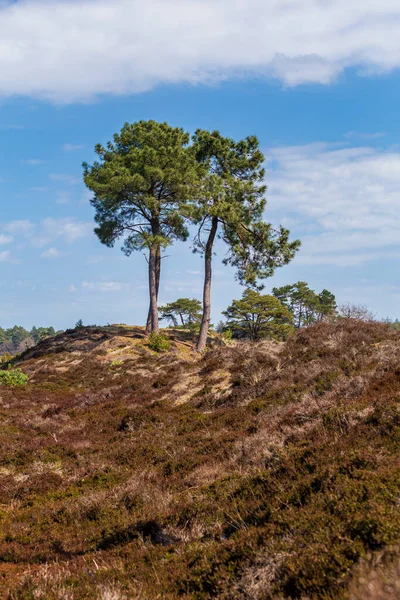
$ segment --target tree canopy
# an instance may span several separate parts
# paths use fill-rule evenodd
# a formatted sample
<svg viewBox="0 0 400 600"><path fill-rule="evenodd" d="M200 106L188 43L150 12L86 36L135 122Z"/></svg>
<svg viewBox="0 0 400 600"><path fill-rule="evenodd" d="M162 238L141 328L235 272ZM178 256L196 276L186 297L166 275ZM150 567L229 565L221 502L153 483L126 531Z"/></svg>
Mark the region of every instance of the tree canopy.
<svg viewBox="0 0 400 600"><path fill-rule="evenodd" d="M277 288L273 288L272 294L284 304L289 309L293 316L294 320L294 325L298 328L311 325L314 322L323 320L334 315L336 308L336 302L335 297L332 293L325 289L319 294L309 288L307 283L300 281L294 284L284 286Z"/></svg>
<svg viewBox="0 0 400 600"><path fill-rule="evenodd" d="M43 339L54 336L61 331L55 331L54 327L39 327L33 326L31 330L28 330L21 326L16 325L7 329L0 327L0 354L5 353L9 353L13 354L21 352L34 345Z"/></svg>
<svg viewBox="0 0 400 600"><path fill-rule="evenodd" d="M267 338L283 340L293 331L293 316L289 309L285 306L275 297L271 295L266 295L254 290L246 289L240 300L233 300L232 304L223 313L227 318L226 327L232 330L235 337L245 337L253 341L257 341L261 339Z"/></svg>
<svg viewBox="0 0 400 600"><path fill-rule="evenodd" d="M289 232L283 228L273 229L271 225L262 221L266 202L264 195L266 190L264 179L265 173L263 166L264 157L260 149L257 137L251 136L237 142L230 138L224 137L217 131L210 132L197 129L193 142L197 160L206 167L203 177L202 186L192 216L193 221L199 226L195 240L195 248L204 254L205 266L203 301L203 316L197 349L201 352L205 348L211 313L211 302L212 258L215 241L219 239L226 243L227 251L223 263L236 267L236 275L240 282L249 285L256 285L257 280L272 275L276 267L286 264L292 259L299 246L299 241L289 242Z"/></svg>
<svg viewBox="0 0 400 600"><path fill-rule="evenodd" d="M126 123L119 134L114 135L113 141L104 146L98 144L95 149L98 159L93 165L83 164L85 185L94 193L91 203L95 210L95 220L98 225L95 232L103 244L112 247L118 238L122 240L122 249L126 256L139 249L148 251L151 329L158 332L158 318L157 303L161 250L177 240L187 240L188 234L185 219L185 206L196 191L198 164L189 145L190 135L182 129L150 120L130 124Z"/></svg>
<svg viewBox="0 0 400 600"><path fill-rule="evenodd" d="M191 326L200 323L202 314L202 305L200 301L196 299L184 298L180 298L175 301L159 307L160 317L161 319L170 321L175 327L180 326L184 327L187 326Z"/></svg>
<svg viewBox="0 0 400 600"><path fill-rule="evenodd" d="M105 146L98 144L95 149L98 159L91 165L83 163L85 184L94 194L91 203L95 210L96 233L102 243L111 247L120 239L123 252L128 255L135 251L146 251L148 256L149 290L150 304L147 330L157 332L159 328L159 318L157 306L161 267L161 250L178 240L185 241L188 236L188 226L193 223L198 228L194 240L194 249L203 253L205 262L202 317L197 349L202 352L206 345L211 313L212 258L216 239L223 241L227 250L223 262L236 268L236 278L243 284L261 289L260 280L273 275L275 268L286 265L294 256L301 242L289 240L289 231L281 227L275 228L264 220L265 199L264 158L255 135L238 141L222 136L219 131L210 132L198 129L192 139L183 129L150 120L125 125Z"/></svg>

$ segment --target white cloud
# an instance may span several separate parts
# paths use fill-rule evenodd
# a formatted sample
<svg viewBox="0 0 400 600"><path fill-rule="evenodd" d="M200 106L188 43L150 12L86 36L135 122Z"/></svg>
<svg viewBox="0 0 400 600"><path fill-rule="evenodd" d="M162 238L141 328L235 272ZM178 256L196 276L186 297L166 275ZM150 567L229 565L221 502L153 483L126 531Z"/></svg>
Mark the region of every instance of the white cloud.
<svg viewBox="0 0 400 600"><path fill-rule="evenodd" d="M84 148L84 145L83 145L76 144L78 145L67 143L62 146L63 150L67 152L71 152L78 151Z"/></svg>
<svg viewBox="0 0 400 600"><path fill-rule="evenodd" d="M397 257L400 253L399 233L400 227L400 153L392 150L384 151L369 147L341 148L336 145L319 143L306 146L275 148L267 152L267 164L270 168L267 172L268 194L267 218L286 221L280 218L283 213L287 218L288 226L303 230L301 250L296 260L300 264L334 264L342 266L359 264L385 257Z"/></svg>
<svg viewBox="0 0 400 600"><path fill-rule="evenodd" d="M60 252L54 247L52 247L45 251L41 254L41 258L57 258L61 256Z"/></svg>
<svg viewBox="0 0 400 600"><path fill-rule="evenodd" d="M78 290L79 289L75 286L76 285L70 284L68 288L68 291L71 293L76 293Z"/></svg>
<svg viewBox="0 0 400 600"><path fill-rule="evenodd" d="M48 188L43 186L35 186L30 188L30 191L35 192L41 193L44 192L48 191Z"/></svg>
<svg viewBox="0 0 400 600"><path fill-rule="evenodd" d="M40 165L45 163L45 161L41 159L33 158L32 159L28 159L25 161L24 162L29 165L34 166Z"/></svg>
<svg viewBox="0 0 400 600"><path fill-rule="evenodd" d="M10 251L4 251L0 252L0 262L4 263L7 262L12 262L11 255Z"/></svg>
<svg viewBox="0 0 400 600"><path fill-rule="evenodd" d="M6 239L9 234L26 241L33 246L38 247L43 247L59 239L67 243L72 243L81 238L85 237L93 231L93 223L87 222L78 221L73 218L58 218L48 217L36 224L28 220L19 220L10 222L0 226L2 233L0 231L0 239Z"/></svg>
<svg viewBox="0 0 400 600"><path fill-rule="evenodd" d="M345 134L344 133L344 137L348 139L365 140L370 140L377 139L381 138L385 136L385 133L383 132L364 133L360 132L352 131L350 131Z"/></svg>
<svg viewBox="0 0 400 600"><path fill-rule="evenodd" d="M68 243L74 242L78 239L86 236L92 231L93 227L92 223L78 221L65 218L57 219L50 217L40 222L40 233L35 242L36 245L41 246L45 245L55 239L62 238Z"/></svg>
<svg viewBox="0 0 400 600"><path fill-rule="evenodd" d="M122 291L128 287L127 284L112 281L96 282L82 281L82 289L93 291L110 292Z"/></svg>
<svg viewBox="0 0 400 600"><path fill-rule="evenodd" d="M13 241L13 237L5 234L1 234L0 232L0 245L6 245L12 242Z"/></svg>
<svg viewBox="0 0 400 600"><path fill-rule="evenodd" d="M3 225L3 230L8 233L18 235L28 236L34 231L35 225L31 221L27 220L15 220Z"/></svg>
<svg viewBox="0 0 400 600"><path fill-rule="evenodd" d="M0 95L7 96L22 94L64 102L89 99L98 94L123 94L147 90L160 83L207 83L229 77L255 75L279 78L286 86L309 82L330 83L347 67L355 67L364 74L390 71L400 66L400 6L398 0L356 0L349 4L349 0L294 0L287 2L276 0L143 0L54 0L50 3L43 0L27 0L0 6Z"/></svg>
<svg viewBox="0 0 400 600"><path fill-rule="evenodd" d="M58 181L67 183L70 185L75 185L81 183L81 179L77 177L68 174L60 173L51 173L48 178L54 181Z"/></svg>
<svg viewBox="0 0 400 600"><path fill-rule="evenodd" d="M0 263L20 264L18 263L22 262L18 259L14 258L9 250L5 250L7 251L1 251L0 254Z"/></svg>

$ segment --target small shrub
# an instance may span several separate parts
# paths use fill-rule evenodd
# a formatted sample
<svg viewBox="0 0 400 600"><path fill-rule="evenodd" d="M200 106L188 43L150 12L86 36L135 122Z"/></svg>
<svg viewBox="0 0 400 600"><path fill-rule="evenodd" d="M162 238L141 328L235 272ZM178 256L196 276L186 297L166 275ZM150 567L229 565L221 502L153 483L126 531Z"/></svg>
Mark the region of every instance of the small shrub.
<svg viewBox="0 0 400 600"><path fill-rule="evenodd" d="M221 337L224 342L228 342L232 341L233 337L233 331L230 329L226 329L221 332Z"/></svg>
<svg viewBox="0 0 400 600"><path fill-rule="evenodd" d="M27 375L19 369L9 369L5 371L0 371L0 385L11 387L23 386L27 384L29 379Z"/></svg>
<svg viewBox="0 0 400 600"><path fill-rule="evenodd" d="M152 332L149 338L149 345L152 350L156 352L162 352L167 351L171 348L171 344L168 338L164 333L160 333Z"/></svg>
<svg viewBox="0 0 400 600"><path fill-rule="evenodd" d="M110 363L110 368L112 369L117 368L123 365L123 361L116 359Z"/></svg>
<svg viewBox="0 0 400 600"><path fill-rule="evenodd" d="M323 374L316 378L315 383L315 388L314 388L316 395L321 396L326 392L332 390L335 384L339 377L339 373L336 371L332 371Z"/></svg>
<svg viewBox="0 0 400 600"><path fill-rule="evenodd" d="M10 362L12 360L13 356L8 352L7 352L2 355L0 355L0 364L6 364Z"/></svg>

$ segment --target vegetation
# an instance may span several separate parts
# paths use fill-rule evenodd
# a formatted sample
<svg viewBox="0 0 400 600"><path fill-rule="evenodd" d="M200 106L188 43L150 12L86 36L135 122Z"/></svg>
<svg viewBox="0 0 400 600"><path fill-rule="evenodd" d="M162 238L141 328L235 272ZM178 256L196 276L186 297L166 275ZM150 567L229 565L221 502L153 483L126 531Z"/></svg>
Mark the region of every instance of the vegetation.
<svg viewBox="0 0 400 600"><path fill-rule="evenodd" d="M203 252L205 261L205 273L203 297L203 311L197 348L201 352L205 349L210 322L211 306L212 257L215 241L218 237L226 243L229 252L223 262L237 267L238 279L247 285L256 286L259 279L269 277L277 267L287 264L292 258L300 245L299 241L289 242L289 231L283 228L275 229L263 220L265 186L264 181L263 157L256 137L252 136L238 142L224 137L217 131L211 132L198 130L191 140L189 134L178 128L152 121L141 121L131 125L127 123L107 146L96 145L98 159L93 165L83 164L85 185L94 193L91 203L95 210L96 233L103 244L112 247L118 239L123 238L122 249L127 256L137 250L148 251L150 308L147 323L147 331L159 332L159 319L157 306L161 267L161 250L177 240L186 240L188 236L188 224L196 224L198 229L194 242L195 250Z"/></svg>
<svg viewBox="0 0 400 600"><path fill-rule="evenodd" d="M400 320L398 319L393 320L389 319L385 319L384 322L389 324L392 328L396 330L400 330Z"/></svg>
<svg viewBox="0 0 400 600"><path fill-rule="evenodd" d="M124 126L106 146L96 145L97 161L84 165L84 181L93 194L97 237L109 247L122 238L125 255L145 250L148 259L150 304L146 329L123 326L85 326L80 319L74 328L56 337L54 328L0 330L0 402L0 596L12 600L72 600L185 599L290 600L360 600L370 594L364 582L372 577L374 599L396 590L400 555L400 480L398 461L400 446L399 323L376 323L365 306L337 305L333 293L325 289L317 294L304 281L274 289L263 295L261 282L292 259L301 243L289 240L289 231L265 222L264 159L255 136L238 141L199 129L193 137L181 129L147 120ZM158 308L162 250L178 240L185 241L193 224L196 228L194 246L205 258L204 300L182 298ZM225 264L235 267L237 280L247 288L223 313L227 319L203 355L210 326L212 259L217 238L226 244ZM159 318L173 323L167 334L159 330ZM196 347L192 341L193 327L200 329Z"/></svg>
<svg viewBox="0 0 400 600"><path fill-rule="evenodd" d="M157 352L161 352L168 351L171 346L170 342L168 338L165 333L160 333L152 332L149 337L149 346L153 351Z"/></svg>
<svg viewBox="0 0 400 600"><path fill-rule="evenodd" d="M159 308L160 316L162 320L167 320L175 327L181 326L184 327L191 327L200 323L202 315L202 306L200 301L196 299L180 298L173 302Z"/></svg>
<svg viewBox="0 0 400 600"><path fill-rule="evenodd" d="M234 337L243 338L247 338L252 341L257 341L264 338L284 340L293 330L293 316L289 309L285 306L276 298L270 295L263 295L256 291L248 289L243 293L242 299L234 301L223 314L227 317L226 327L232 331Z"/></svg>
<svg viewBox="0 0 400 600"><path fill-rule="evenodd" d="M7 352L3 353L5 354L0 355L0 365L8 364L12 360L13 356L11 353Z"/></svg>
<svg viewBox="0 0 400 600"><path fill-rule="evenodd" d="M299 282L292 285L288 285L278 288L273 288L272 294L284 304L290 311L293 315L294 325L297 328L308 326L316 322L332 317L336 314L336 301L335 297L332 293L325 289L319 294L310 289L307 283L303 282Z"/></svg>
<svg viewBox="0 0 400 600"><path fill-rule="evenodd" d="M29 331L22 327L15 325L16 326L6 329L0 328L0 354L10 353L15 354L23 351L37 343L45 338L52 337L62 332L60 331L55 331L54 327L37 327L35 326Z"/></svg>
<svg viewBox="0 0 400 600"><path fill-rule="evenodd" d="M5 370L0 370L0 386L14 387L23 386L27 384L29 379L27 375L20 370L19 368L15 369L11 369Z"/></svg>
<svg viewBox="0 0 400 600"><path fill-rule="evenodd" d="M194 138L194 146L197 160L207 168L203 181L201 195L192 214L192 220L198 224L198 231L195 240L195 249L204 254L205 266L203 297L203 314L197 348L200 352L205 350L211 314L212 257L217 236L224 241L228 251L223 263L236 266L238 280L248 285L256 285L258 280L271 276L276 268L288 263L294 256L300 245L299 241L289 242L289 231L283 228L274 231L271 225L262 221L266 202L264 196L266 189L264 182L265 171L263 167L264 157L259 148L258 138L251 136L238 142L222 136L218 131L211 132L198 130Z"/></svg>
<svg viewBox="0 0 400 600"><path fill-rule="evenodd" d="M122 251L128 256L134 251L146 250L148 255L150 306L150 331L159 332L157 303L161 265L161 250L177 240L186 240L188 236L185 219L188 200L195 195L197 176L197 164L189 146L190 136L180 128L174 128L165 123L158 123L154 121L141 121L131 125L126 123L119 134L115 134L113 141L104 146L98 144L95 149L98 159L92 166L84 163L84 180L86 185L94 194L91 203L95 210L95 219L98 225L95 232L103 244L112 247L119 238L123 239Z"/></svg>
<svg viewBox="0 0 400 600"><path fill-rule="evenodd" d="M214 348L199 358L190 345L190 334L182 330L170 331L170 353L150 352L143 329L123 327L83 328L44 341L20 359L18 367L30 373L30 383L23 388L2 388L0 442L0 597L11 600L68 598L72 600L147 598L207 600L213 598L247 600L309 598L313 600L396 599L387 592L397 588L400 524L398 455L400 447L399 399L400 393L399 332L384 324L343 319L299 329L284 344L269 341ZM123 362L123 367L109 372L110 356Z"/></svg>
<svg viewBox="0 0 400 600"><path fill-rule="evenodd" d="M357 319L366 322L375 320L375 314L369 310L367 306L363 304L342 303L338 306L337 313L338 317L343 318L350 318Z"/></svg>

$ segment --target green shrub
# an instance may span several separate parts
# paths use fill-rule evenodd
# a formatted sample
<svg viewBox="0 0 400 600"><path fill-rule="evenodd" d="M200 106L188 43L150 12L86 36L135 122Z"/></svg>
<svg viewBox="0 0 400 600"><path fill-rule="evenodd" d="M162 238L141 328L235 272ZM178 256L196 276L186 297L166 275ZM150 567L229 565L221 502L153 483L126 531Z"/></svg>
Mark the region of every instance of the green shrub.
<svg viewBox="0 0 400 600"><path fill-rule="evenodd" d="M10 387L25 386L28 382L28 376L24 373L19 369L9 369L4 371L0 371L0 385Z"/></svg>
<svg viewBox="0 0 400 600"><path fill-rule="evenodd" d="M122 361L118 359L114 359L110 364L110 368L113 369L113 368L117 368L123 365L123 361Z"/></svg>
<svg viewBox="0 0 400 600"><path fill-rule="evenodd" d="M223 340L228 342L232 340L233 336L233 331L230 329L226 329L220 333Z"/></svg>
<svg viewBox="0 0 400 600"><path fill-rule="evenodd" d="M0 364L4 364L8 363L12 360L13 356L8 352L4 353L5 354L0 355Z"/></svg>
<svg viewBox="0 0 400 600"><path fill-rule="evenodd" d="M156 352L161 352L170 350L171 344L168 338L164 333L160 333L152 332L149 338L149 345L152 350Z"/></svg>

